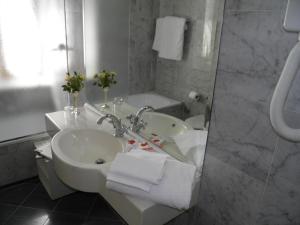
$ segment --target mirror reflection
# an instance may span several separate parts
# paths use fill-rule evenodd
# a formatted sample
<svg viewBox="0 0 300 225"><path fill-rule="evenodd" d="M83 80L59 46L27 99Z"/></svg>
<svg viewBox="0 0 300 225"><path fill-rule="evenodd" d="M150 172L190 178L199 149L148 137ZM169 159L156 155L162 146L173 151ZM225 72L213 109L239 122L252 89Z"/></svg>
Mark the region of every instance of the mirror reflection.
<svg viewBox="0 0 300 225"><path fill-rule="evenodd" d="M220 1L198 1L194 0L186 1L161 0L143 1L109 1L87 0L83 2L85 63L89 86L95 81L95 74L106 76L103 72L114 72L116 83L105 86L97 85L99 88L86 88L88 101L105 114L112 114L120 118L123 124L136 134L146 139L145 144L145 149L150 148L154 144L178 160L191 162L201 167L205 150L216 69L222 13L222 5Z"/></svg>

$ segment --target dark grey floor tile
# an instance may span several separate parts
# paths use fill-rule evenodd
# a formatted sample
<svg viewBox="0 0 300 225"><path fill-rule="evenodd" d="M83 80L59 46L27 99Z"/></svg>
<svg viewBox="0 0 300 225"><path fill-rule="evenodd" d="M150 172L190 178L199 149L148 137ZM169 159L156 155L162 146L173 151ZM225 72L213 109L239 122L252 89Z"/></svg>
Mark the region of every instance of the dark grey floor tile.
<svg viewBox="0 0 300 225"><path fill-rule="evenodd" d="M0 204L0 224L4 224L2 223L7 220L9 217L9 215L10 217L15 210L16 210L17 206L14 205Z"/></svg>
<svg viewBox="0 0 300 225"><path fill-rule="evenodd" d="M23 204L23 206L35 208L52 210L57 204L58 202L58 200L52 200L44 188L40 183L37 188L30 195Z"/></svg>
<svg viewBox="0 0 300 225"><path fill-rule="evenodd" d="M61 201L60 201L55 209L56 212L72 213L82 215L88 215L89 212L92 206L97 195L96 194L92 194L80 192L75 193L67 196L61 199Z"/></svg>
<svg viewBox="0 0 300 225"><path fill-rule="evenodd" d="M45 224L46 225L84 225L84 222L85 216L79 216L81 215L63 213L57 212L53 212L55 213L50 214L49 218Z"/></svg>
<svg viewBox="0 0 300 225"><path fill-rule="evenodd" d="M8 222L3 224L4 225L44 225L45 222L41 221L35 221L29 220L25 218L26 219L20 218L11 218Z"/></svg>
<svg viewBox="0 0 300 225"><path fill-rule="evenodd" d="M98 219L99 220L88 220L83 224L86 225L125 225L125 223L121 221L106 220L102 220Z"/></svg>
<svg viewBox="0 0 300 225"><path fill-rule="evenodd" d="M92 219L97 219L114 220L121 220L121 218L114 210L101 196L97 196L96 202L95 203L89 216L89 219L94 220Z"/></svg>
<svg viewBox="0 0 300 225"><path fill-rule="evenodd" d="M39 178L38 177L34 177L29 179L24 180L23 184L24 183L28 183L39 184L40 182Z"/></svg>
<svg viewBox="0 0 300 225"><path fill-rule="evenodd" d="M47 220L49 215L49 211L41 209L36 209L23 207L19 207L15 213L11 216L5 224L6 225L43 225Z"/></svg>
<svg viewBox="0 0 300 225"><path fill-rule="evenodd" d="M0 203L13 204L17 205L21 203L34 189L36 186L36 184L28 183L22 183L20 184L19 184L3 188L4 189L0 189Z"/></svg>

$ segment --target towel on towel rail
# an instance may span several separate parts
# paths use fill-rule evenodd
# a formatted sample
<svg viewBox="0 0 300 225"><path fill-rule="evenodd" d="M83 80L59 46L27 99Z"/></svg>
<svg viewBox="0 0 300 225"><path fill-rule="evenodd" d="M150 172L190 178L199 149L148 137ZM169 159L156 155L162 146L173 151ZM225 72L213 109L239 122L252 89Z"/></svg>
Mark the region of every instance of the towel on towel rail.
<svg viewBox="0 0 300 225"><path fill-rule="evenodd" d="M152 49L158 51L158 57L168 59L174 60L178 60L176 61L182 60L183 55L184 35L186 20L185 18L170 16L162 18L158 18L156 21L156 31L153 45Z"/></svg>

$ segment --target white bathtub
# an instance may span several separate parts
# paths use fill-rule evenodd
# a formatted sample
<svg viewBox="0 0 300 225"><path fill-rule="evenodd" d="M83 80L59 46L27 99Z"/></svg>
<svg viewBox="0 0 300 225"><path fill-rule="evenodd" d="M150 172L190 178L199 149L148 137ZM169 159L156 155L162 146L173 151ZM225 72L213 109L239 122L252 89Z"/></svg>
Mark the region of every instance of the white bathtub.
<svg viewBox="0 0 300 225"><path fill-rule="evenodd" d="M128 104L137 108L140 108L144 106L151 106L155 109L158 110L175 106L180 106L182 103L176 100L151 92L149 92L147 93L137 94L133 95L129 95L126 100Z"/></svg>

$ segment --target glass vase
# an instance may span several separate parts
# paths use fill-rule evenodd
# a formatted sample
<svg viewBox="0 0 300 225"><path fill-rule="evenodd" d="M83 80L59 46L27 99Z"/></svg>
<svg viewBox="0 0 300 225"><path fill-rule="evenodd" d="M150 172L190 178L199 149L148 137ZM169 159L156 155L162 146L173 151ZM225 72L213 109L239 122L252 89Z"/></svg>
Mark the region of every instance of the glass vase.
<svg viewBox="0 0 300 225"><path fill-rule="evenodd" d="M72 94L72 99L73 113L76 117L77 116L81 113L80 112L78 105L79 99L79 92L75 92L73 93Z"/></svg>
<svg viewBox="0 0 300 225"><path fill-rule="evenodd" d="M72 98L71 93L66 92L65 98L66 100L66 106L64 108L65 113L68 115L72 113L74 109L74 105L73 107L71 99Z"/></svg>
<svg viewBox="0 0 300 225"><path fill-rule="evenodd" d="M101 106L102 109L106 109L109 108L108 101L108 96L109 88L107 87L105 88L103 88L103 104Z"/></svg>

